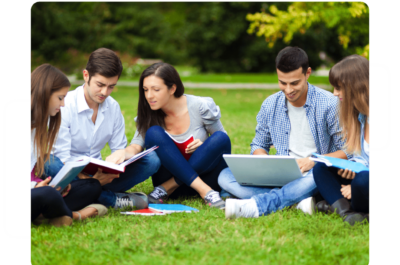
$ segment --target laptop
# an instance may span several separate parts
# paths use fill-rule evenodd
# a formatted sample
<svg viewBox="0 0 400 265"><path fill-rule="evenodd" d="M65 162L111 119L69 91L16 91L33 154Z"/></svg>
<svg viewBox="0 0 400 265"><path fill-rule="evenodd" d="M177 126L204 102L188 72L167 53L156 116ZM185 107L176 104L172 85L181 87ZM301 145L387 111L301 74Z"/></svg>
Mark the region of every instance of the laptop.
<svg viewBox="0 0 400 265"><path fill-rule="evenodd" d="M262 155L240 155L224 154L223 156L237 182L242 185L253 186L267 186L280 187L303 176L296 161L296 158L288 156Z"/></svg>

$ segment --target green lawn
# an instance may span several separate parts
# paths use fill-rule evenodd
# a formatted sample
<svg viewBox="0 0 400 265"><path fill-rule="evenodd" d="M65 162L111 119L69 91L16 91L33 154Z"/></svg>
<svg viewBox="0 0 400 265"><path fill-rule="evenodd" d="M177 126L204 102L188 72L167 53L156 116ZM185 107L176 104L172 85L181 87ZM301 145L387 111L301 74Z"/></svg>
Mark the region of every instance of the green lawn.
<svg viewBox="0 0 400 265"><path fill-rule="evenodd" d="M109 209L109 213L103 218L95 218L81 222L75 222L71 227L57 228L47 226L31 227L32 257L32 264L369 264L369 225L356 225L352 227L342 222L339 217L320 214L309 216L296 209L288 208L258 219L248 219L226 220L223 211L206 207L200 198L185 198L171 202L185 204L199 209L200 213L188 213L149 217L145 216L125 216L115 210ZM232 154L248 154L250 150L249 144L253 140L256 123L256 116L263 100L276 91L265 90L189 90L185 93L212 97L221 108L222 116L221 120L232 141ZM136 114L138 97L137 88L117 87L112 95L120 104L125 118L128 142L132 139L135 129L134 118ZM133 188L132 191L151 192L153 187L150 179ZM102 152L103 158L111 153L107 146Z"/></svg>
<svg viewBox="0 0 400 265"><path fill-rule="evenodd" d="M198 83L202 82L209 83L267 83L278 84L278 78L276 73L256 74L248 74L250 73L242 74L192 74L188 76L184 76L184 71L180 71L181 78L183 82L191 82ZM315 85L322 84L330 85L329 80L327 76L317 76L311 75L308 80L310 83ZM125 81L129 81L133 79L121 78L121 80ZM140 78L138 77L133 80L136 81Z"/></svg>

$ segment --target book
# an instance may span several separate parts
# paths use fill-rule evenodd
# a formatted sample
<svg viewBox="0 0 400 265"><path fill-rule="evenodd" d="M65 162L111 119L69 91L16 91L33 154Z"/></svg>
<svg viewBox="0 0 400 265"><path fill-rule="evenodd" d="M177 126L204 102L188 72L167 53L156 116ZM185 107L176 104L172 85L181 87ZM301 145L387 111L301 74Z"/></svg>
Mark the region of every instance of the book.
<svg viewBox="0 0 400 265"><path fill-rule="evenodd" d="M185 152L186 149L189 144L194 141L194 139L193 135L190 135L186 140L182 141L178 141L171 136L167 131L166 133L173 141L178 148L181 153L186 160L189 160L192 154L189 154Z"/></svg>
<svg viewBox="0 0 400 265"><path fill-rule="evenodd" d="M89 163L91 158L87 157L79 161L75 161L67 162L61 169L57 174L51 181L49 184L50 186L54 185L54 188L62 187L61 188L62 191Z"/></svg>
<svg viewBox="0 0 400 265"><path fill-rule="evenodd" d="M135 211L121 212L121 214L130 215L138 215L149 216L159 215L163 215L167 214L160 211L155 210L147 208L146 209L136 210Z"/></svg>
<svg viewBox="0 0 400 265"><path fill-rule="evenodd" d="M325 156L314 153L311 154L315 157L310 157L310 159L316 162L324 163L328 166L331 167L335 167L341 169L348 169L356 173L358 173L362 171L369 171L369 168L364 165L360 163L348 160Z"/></svg>
<svg viewBox="0 0 400 265"><path fill-rule="evenodd" d="M191 212L199 212L199 210L185 205L177 204L149 204L148 208L154 210L160 211L164 213L186 212L190 213Z"/></svg>
<svg viewBox="0 0 400 265"><path fill-rule="evenodd" d="M98 167L102 169L104 173L115 174L119 174L124 172L125 171L125 167L132 163L148 154L158 148L158 146L154 146L154 147L148 149L144 151L137 154L131 158L119 164L115 164L98 159L93 158L89 158L91 160L90 161L87 165L82 171L83 172L90 175L94 175L98 171ZM79 160L88 158L89 157L81 157L77 159L78 162Z"/></svg>

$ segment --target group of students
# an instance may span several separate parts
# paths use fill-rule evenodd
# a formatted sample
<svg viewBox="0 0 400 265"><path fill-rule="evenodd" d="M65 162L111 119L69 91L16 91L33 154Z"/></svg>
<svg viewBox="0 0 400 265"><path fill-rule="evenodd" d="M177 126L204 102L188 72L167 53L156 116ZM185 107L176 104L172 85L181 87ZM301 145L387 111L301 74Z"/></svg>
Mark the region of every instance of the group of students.
<svg viewBox="0 0 400 265"><path fill-rule="evenodd" d="M325 166L310 159L312 153L353 160L369 167L369 61L358 55L348 56L334 66L329 72L329 80L334 88L334 94L311 85L307 81L311 73L307 55L301 48L288 46L280 51L275 59L280 91L266 98L257 117L256 134L251 144L251 155L268 155L271 145L277 149L277 155L294 156L304 176L281 187L265 187L243 186L237 183L222 155L231 153L231 141L220 120L222 114L212 98L184 94L184 87L175 68L168 63L156 63L144 70L139 81L139 98L135 134L129 145L125 133L125 121L119 105L110 95L117 83L123 68L119 58L111 49L99 48L91 54L83 74L84 84L69 93L70 83L62 72L49 64L40 65L31 74L31 221L35 224L46 222L56 226L70 225L73 221L106 214L108 207L120 208L127 207L147 208L148 203L164 203L170 198L199 195L207 205L224 210L226 218L257 217L294 205L303 212L311 214L316 210L327 213L337 212L351 225L369 218L369 171L353 172ZM53 189L48 183L66 163L84 155L101 160L100 151L108 144L112 152L105 161L118 164L151 147L158 146L156 150L127 166L123 174L104 174L101 169L92 177L81 172L63 191ZM126 191L151 177L155 189L149 194ZM194 139L182 154L174 143L186 140L191 135ZM318 192L324 198L316 203Z"/></svg>

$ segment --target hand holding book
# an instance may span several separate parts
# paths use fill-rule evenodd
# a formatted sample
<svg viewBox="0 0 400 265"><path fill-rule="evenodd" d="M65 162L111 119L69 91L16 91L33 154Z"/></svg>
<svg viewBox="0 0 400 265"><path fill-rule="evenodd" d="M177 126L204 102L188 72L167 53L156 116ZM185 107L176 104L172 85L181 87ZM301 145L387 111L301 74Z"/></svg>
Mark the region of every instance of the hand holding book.
<svg viewBox="0 0 400 265"><path fill-rule="evenodd" d="M192 154L203 142L199 139L197 139L188 144L186 150L185 148L185 152L188 154Z"/></svg>

